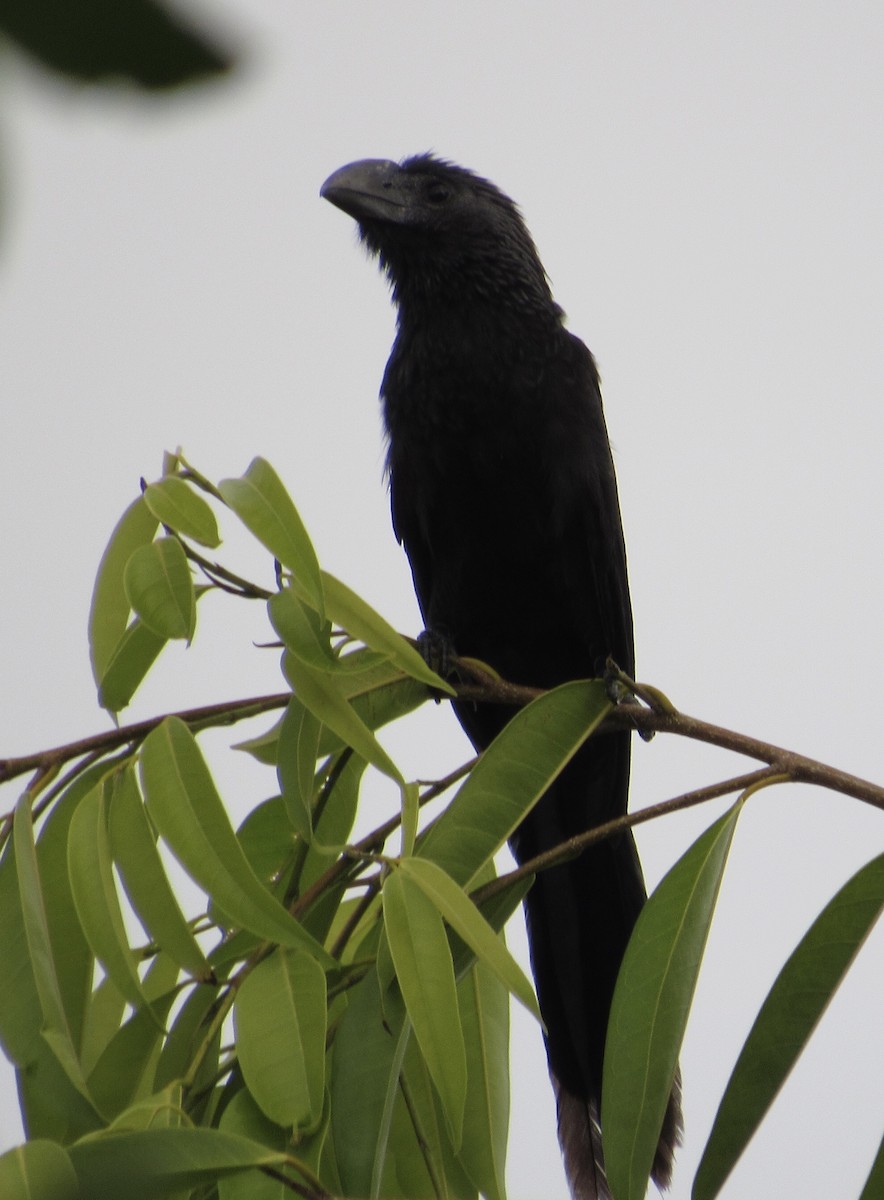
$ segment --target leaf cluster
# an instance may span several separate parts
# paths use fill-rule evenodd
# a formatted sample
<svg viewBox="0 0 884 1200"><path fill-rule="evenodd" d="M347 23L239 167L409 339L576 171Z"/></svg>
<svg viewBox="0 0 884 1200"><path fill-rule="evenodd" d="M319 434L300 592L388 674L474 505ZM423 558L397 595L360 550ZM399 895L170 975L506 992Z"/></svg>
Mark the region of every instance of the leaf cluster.
<svg viewBox="0 0 884 1200"><path fill-rule="evenodd" d="M200 729L259 711L261 704L220 706L197 722L172 716L90 742L58 778L58 760L47 759L0 830L0 1040L16 1067L28 1142L0 1158L0 1196L38 1200L96 1197L267 1198L325 1196L503 1198L509 1102L509 996L539 1017L532 987L508 951L501 929L545 861L495 880L493 856L587 737L598 735L615 710L603 681L577 681L532 699L480 759L433 786L407 781L377 736L379 728L453 688L429 669L417 651L346 585L323 571L295 506L270 464L257 458L241 477L213 484L177 453L120 518L100 565L90 615L90 653L100 701L114 715L127 705L168 642L195 638L200 598L211 589L266 606L287 685L276 724L240 747L266 765L275 785L236 830L196 738ZM642 914L621 972L609 1030L602 1109L607 1167L616 1200L643 1197L731 841L748 796L776 778L767 775L749 786L672 868ZM846 883L820 914L777 978L734 1069L694 1184L697 1200L711 1200L746 1145L884 904L884 856L878 856ZM220 546L217 510L237 518L275 559L277 587L271 594L206 556ZM361 788L369 772L381 779L389 798L389 818L354 845L351 839ZM422 821L423 803L457 787L435 820ZM199 899L188 912L174 871L181 868ZM880 1154L863 1199L876 1195L884 1159Z"/></svg>

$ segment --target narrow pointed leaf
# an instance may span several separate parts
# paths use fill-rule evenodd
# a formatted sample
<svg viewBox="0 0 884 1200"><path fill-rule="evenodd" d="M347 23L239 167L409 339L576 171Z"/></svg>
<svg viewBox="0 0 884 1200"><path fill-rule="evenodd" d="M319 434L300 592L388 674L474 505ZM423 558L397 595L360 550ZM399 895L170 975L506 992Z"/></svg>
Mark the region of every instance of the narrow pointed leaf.
<svg viewBox="0 0 884 1200"><path fill-rule="evenodd" d="M190 1188L213 1181L226 1175L262 1165L283 1167L285 1154L240 1136L209 1128L154 1128L145 1130L114 1131L102 1136L80 1141L68 1150L80 1183L81 1196L94 1200L160 1200L176 1188Z"/></svg>
<svg viewBox="0 0 884 1200"><path fill-rule="evenodd" d="M335 675L314 670L290 652L284 655L284 672L299 701L314 714L319 721L335 733L357 753L398 784L404 787L404 781L398 769L372 732L363 722L347 700Z"/></svg>
<svg viewBox="0 0 884 1200"><path fill-rule="evenodd" d="M372 649L380 651L393 663L408 675L437 690L453 694L453 689L427 665L420 653L397 632L388 622L359 596L339 580L323 571L322 575L327 615L353 637L361 640Z"/></svg>
<svg viewBox="0 0 884 1200"><path fill-rule="evenodd" d="M220 1119L221 1132L237 1134L284 1153L289 1147L290 1131L271 1122L259 1108L247 1090L243 1087L225 1107ZM228 1176L218 1181L218 1200L292 1200L293 1193L281 1179L270 1177L259 1169ZM301 1158L301 1148L299 1144L298 1151Z"/></svg>
<svg viewBox="0 0 884 1200"><path fill-rule="evenodd" d="M82 929L72 895L67 854L70 825L79 805L108 771L110 765L105 759L79 774L54 804L43 824L36 846L37 856L47 920L59 984L74 1046L80 1048L86 1010L90 1001L94 972L94 957ZM7 970L4 956L3 974Z"/></svg>
<svg viewBox="0 0 884 1200"><path fill-rule="evenodd" d="M294 829L308 842L312 839L312 814L313 790L319 741L322 727L317 717L294 696L289 704L279 730L277 774L287 814Z"/></svg>
<svg viewBox="0 0 884 1200"><path fill-rule="evenodd" d="M113 777L109 825L112 852L130 902L149 937L187 971L199 977L208 975L208 964L179 906L156 847L155 838L145 813L132 764Z"/></svg>
<svg viewBox="0 0 884 1200"><path fill-rule="evenodd" d="M450 949L442 920L435 906L414 882L400 871L394 871L386 879L383 890L384 923L393 962L408 1014L430 1074L437 1089L455 1150L461 1145L467 1082L467 1066Z"/></svg>
<svg viewBox="0 0 884 1200"><path fill-rule="evenodd" d="M33 974L43 1016L43 1036L73 1086L92 1105L73 1042L63 1002L48 928L34 841L31 813L25 792L16 805L14 821L14 841L21 908Z"/></svg>
<svg viewBox="0 0 884 1200"><path fill-rule="evenodd" d="M269 1119L279 1125L309 1128L318 1121L322 1113L325 1082L327 999L325 975L316 962L305 954L281 950L261 962L246 978L238 992L235 1007L238 1059L247 1085L253 1097Z"/></svg>
<svg viewBox="0 0 884 1200"><path fill-rule="evenodd" d="M131 555L124 572L124 584L130 605L147 627L159 637L191 640L195 629L196 608L193 578L182 546L176 538L165 537L139 548Z"/></svg>
<svg viewBox="0 0 884 1200"><path fill-rule="evenodd" d="M41 1006L33 971L31 953L23 916L14 844L8 842L0 860L0 940L3 968L0 972L0 1043L11 1062L20 1067L25 1066L34 1057L42 1023Z"/></svg>
<svg viewBox="0 0 884 1200"><path fill-rule="evenodd" d="M463 939L481 961L539 1022L541 1017L533 987L508 950L502 937L492 929L473 902L464 892L439 866L428 860L405 857L400 864L400 872L413 881L433 904L449 926Z"/></svg>
<svg viewBox="0 0 884 1200"><path fill-rule="evenodd" d="M111 713L116 713L127 707L137 689L164 647L168 639L155 633L137 618L125 631L111 654L100 682L98 697L100 705Z"/></svg>
<svg viewBox="0 0 884 1200"><path fill-rule="evenodd" d="M666 875L641 912L621 967L611 1009L603 1070L602 1121L606 1170L613 1195L619 1200L644 1200L658 1139L677 1068L678 1056L721 881L742 802L738 802L697 840Z"/></svg>
<svg viewBox="0 0 884 1200"><path fill-rule="evenodd" d="M145 1075L153 1076L153 1066L163 1032L163 1023L176 996L175 991L170 991L162 998L134 1013L117 1031L104 1050L90 1074L88 1083L96 1104L105 1119L110 1120L122 1113L143 1091L151 1091L150 1087L144 1088Z"/></svg>
<svg viewBox="0 0 884 1200"><path fill-rule="evenodd" d="M89 638L91 662L96 685L101 686L111 659L126 629L129 619L130 607L123 584L124 571L129 558L136 549L151 542L157 530L158 522L140 496L124 513L114 530L100 563L94 587L89 619Z"/></svg>
<svg viewBox="0 0 884 1200"><path fill-rule="evenodd" d="M509 992L482 962L478 962L458 984L458 995L468 1062L468 1082L463 1141L459 1157L472 1182L488 1200L505 1200L505 1170L510 1108L509 1061Z"/></svg>
<svg viewBox="0 0 884 1200"><path fill-rule="evenodd" d="M64 1149L52 1141L37 1139L10 1150L0 1157L0 1195L6 1200L82 1200L76 1174L70 1159Z"/></svg>
<svg viewBox="0 0 884 1200"><path fill-rule="evenodd" d="M269 549L276 559L289 569L307 592L320 615L324 614L321 575L314 548L296 508L275 471L267 461L259 457L254 459L241 478L223 480L218 487L223 498L255 536Z"/></svg>
<svg viewBox="0 0 884 1200"><path fill-rule="evenodd" d="M68 843L68 866L73 896L82 927L93 952L119 990L134 1007L139 1008L146 1002L129 944L113 877L111 856L106 824L105 787L103 783L96 786L80 804L71 822Z"/></svg>
<svg viewBox="0 0 884 1200"><path fill-rule="evenodd" d="M695 1180L693 1192L694 1200L713 1200L770 1106L863 943L884 908L884 854L861 868L826 905L783 967L766 998L741 1051L720 1104Z"/></svg>
<svg viewBox="0 0 884 1200"><path fill-rule="evenodd" d="M382 1003L376 972L372 970L348 995L348 1004L335 1035L332 1069L330 1073L331 1125L343 1196L373 1197L379 1194L402 1062L411 1030L400 997L387 997L386 1009Z"/></svg>
<svg viewBox="0 0 884 1200"><path fill-rule="evenodd" d="M208 548L216 548L220 543L216 518L209 504L182 479L169 474L159 481L149 485L143 494L145 504L154 516L164 525Z"/></svg>
<svg viewBox="0 0 884 1200"><path fill-rule="evenodd" d="M196 741L185 724L177 718L168 718L146 738L141 753L142 782L149 812L162 837L190 876L237 924L268 940L307 951L324 966L333 962L319 944L299 925L258 879L240 846Z"/></svg>
<svg viewBox="0 0 884 1200"><path fill-rule="evenodd" d="M293 589L287 587L272 596L267 604L274 628L288 649L307 666L319 672L342 673L340 659L333 653L330 641L331 625L321 619L315 611L298 597Z"/></svg>
<svg viewBox="0 0 884 1200"><path fill-rule="evenodd" d="M600 680L569 682L545 694L514 715L480 759L447 808L419 842L416 853L437 863L457 882L466 886L514 831L560 771L613 707Z"/></svg>

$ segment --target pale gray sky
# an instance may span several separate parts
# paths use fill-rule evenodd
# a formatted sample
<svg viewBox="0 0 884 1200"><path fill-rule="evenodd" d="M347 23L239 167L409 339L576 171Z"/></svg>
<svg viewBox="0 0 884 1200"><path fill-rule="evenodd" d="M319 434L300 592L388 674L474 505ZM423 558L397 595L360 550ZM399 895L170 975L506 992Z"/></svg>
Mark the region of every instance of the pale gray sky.
<svg viewBox="0 0 884 1200"><path fill-rule="evenodd" d="M808 753L866 777L884 779L877 681L884 668L881 445L884 362L884 167L882 161L884 9L868 2L624 3L300 5L273 0L227 0L209 7L242 39L247 62L236 81L171 101L124 98L68 88L4 62L2 150L7 200L0 275L0 359L5 435L0 443L0 524L4 570L0 632L2 753L23 753L106 727L88 672L85 628L94 570L116 517L177 443L211 477L240 473L258 452L276 464L309 525L322 560L407 632L420 627L406 563L390 529L376 395L394 324L383 282L355 246L352 222L317 198L330 170L360 156L396 157L430 148L488 175L520 202L571 326L597 354L617 460L636 618L639 671L687 711ZM683 1057L687 1131L672 1196L683 1200L735 1054L779 965L830 894L883 844L881 816L853 801L798 787L759 794L739 828ZM757 1140L722 1195L822 1199L857 1196L881 1134L883 931L876 931ZM192 651L169 654L125 718L279 687L276 657L250 648L267 635L261 612L210 598ZM565 1197L539 1032L514 1012L511 1200ZM731 773L736 759L660 738L635 747L634 807ZM466 754L466 742L442 707L389 741L413 773L446 768ZM643 828L638 840L652 885L718 810L707 809ZM268 774L218 756L224 795L240 814L273 789ZM11 1070L0 1063L0 1150L21 1139Z"/></svg>

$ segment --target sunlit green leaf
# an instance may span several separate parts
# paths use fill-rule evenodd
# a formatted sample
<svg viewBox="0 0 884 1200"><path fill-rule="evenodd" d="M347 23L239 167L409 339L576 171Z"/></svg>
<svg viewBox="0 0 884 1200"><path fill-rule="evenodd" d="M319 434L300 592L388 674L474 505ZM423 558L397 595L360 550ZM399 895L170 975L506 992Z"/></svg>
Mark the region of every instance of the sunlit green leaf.
<svg viewBox="0 0 884 1200"><path fill-rule="evenodd" d="M325 975L316 962L307 955L280 950L263 961L248 975L239 989L235 1006L238 1056L243 1075L253 1097L268 1117L278 1125L308 1128L317 1122L322 1112L325 1078L327 1001Z"/></svg>
<svg viewBox="0 0 884 1200"><path fill-rule="evenodd" d="M321 619L315 611L299 599L292 588L285 588L269 598L268 607L274 628L288 649L307 666L319 672L342 673L340 661L332 650L330 641L331 625Z"/></svg>
<svg viewBox="0 0 884 1200"><path fill-rule="evenodd" d="M335 577L323 571L322 576L327 615L350 634L372 648L381 652L405 673L437 690L453 694L453 689L433 671L429 668L419 652L398 633L392 626L363 599Z"/></svg>
<svg viewBox="0 0 884 1200"><path fill-rule="evenodd" d="M42 1013L31 961L31 955L22 912L14 847L11 840L5 847L0 864L0 945L2 952L3 968L0 972L0 1042L11 1061L21 1067L34 1056L42 1023Z"/></svg>
<svg viewBox="0 0 884 1200"><path fill-rule="evenodd" d="M121 1025L126 1005L125 998L109 977L105 977L91 995L89 1004L86 1010L80 1056L84 1073L88 1074L93 1068L109 1042Z"/></svg>
<svg viewBox="0 0 884 1200"><path fill-rule="evenodd" d="M145 1006L136 1012L121 1026L105 1048L89 1076L89 1087L97 1106L106 1119L112 1119L127 1108L143 1088L145 1076L151 1081L144 1090L151 1091L153 1066L163 1031L163 1023L175 997L175 992L169 991L162 999L154 1001L149 1008Z"/></svg>
<svg viewBox="0 0 884 1200"><path fill-rule="evenodd" d="M277 774L288 817L294 829L308 842L312 839L312 813L313 791L319 740L322 726L317 717L294 696L289 704L279 732Z"/></svg>
<svg viewBox="0 0 884 1200"><path fill-rule="evenodd" d="M27 793L23 794L16 806L14 822L14 841L21 908L32 968L43 1017L43 1037L76 1090L91 1104L87 1087L72 1039L64 1007L49 934L33 835L32 819Z"/></svg>
<svg viewBox="0 0 884 1200"><path fill-rule="evenodd" d="M460 1159L471 1180L488 1200L505 1200L505 1169L510 1107L509 1064L509 997L507 989L480 961L458 984L458 995L468 1063L468 1081L463 1138Z"/></svg>
<svg viewBox="0 0 884 1200"><path fill-rule="evenodd" d="M704 950L736 823L743 804L739 802L713 824L688 850L663 879L642 910L626 952L615 989L604 1058L602 1105L602 1122L606 1170L611 1189L618 1200L644 1200L665 1111L677 1072L677 1061Z"/></svg>
<svg viewBox="0 0 884 1200"><path fill-rule="evenodd" d="M319 721L330 728L360 755L402 787L404 782L399 770L368 727L361 720L345 697L338 683L338 677L329 673L313 670L291 653L285 653L284 658L284 671L299 701L314 714Z"/></svg>
<svg viewBox="0 0 884 1200"><path fill-rule="evenodd" d="M74 902L86 937L95 955L126 999L137 1008L146 1002L129 944L113 877L111 853L106 823L105 784L98 784L80 804L71 822L68 844L68 865Z"/></svg>
<svg viewBox="0 0 884 1200"><path fill-rule="evenodd" d="M125 631L111 654L99 686L99 703L110 712L116 713L127 707L133 696L168 640L156 634L137 618Z"/></svg>
<svg viewBox="0 0 884 1200"><path fill-rule="evenodd" d="M193 577L181 543L174 537L164 537L136 549L129 558L124 571L124 584L130 605L147 627L158 636L163 638L192 640L197 616Z"/></svg>
<svg viewBox="0 0 884 1200"><path fill-rule="evenodd" d="M467 1083L467 1066L450 949L442 920L435 906L412 880L397 869L386 878L383 890L384 923L396 974L413 1028L431 1076L439 1093L454 1148L458 1149L461 1143Z"/></svg>
<svg viewBox="0 0 884 1200"><path fill-rule="evenodd" d="M569 682L545 694L515 714L480 759L450 804L418 843L417 854L436 862L457 882L465 886L506 841L567 762L612 709L603 682L597 680Z"/></svg>
<svg viewBox="0 0 884 1200"><path fill-rule="evenodd" d="M186 970L197 976L205 976L208 972L208 965L178 904L155 844L155 838L146 816L132 765L114 775L109 820L109 829L113 854L132 907L150 937Z"/></svg>
<svg viewBox="0 0 884 1200"><path fill-rule="evenodd" d="M720 1104L696 1177L692 1194L696 1200L713 1200L767 1111L884 906L884 855L879 856L860 869L826 905L783 967L766 998L741 1051Z"/></svg>
<svg viewBox="0 0 884 1200"><path fill-rule="evenodd" d="M437 864L425 859L403 858L400 864L400 872L413 881L433 904L444 919L470 947L476 955L537 1020L542 1020L533 987L508 950L502 937L494 931L464 891Z"/></svg>
<svg viewBox="0 0 884 1200"><path fill-rule="evenodd" d="M348 993L348 1006L335 1036L332 1072L330 1077L332 1124L336 1158L344 1196L377 1197L386 1156L394 1103L398 1090L399 1074L410 1030L401 1002L395 1015L391 1012L392 1004L382 1009L376 972L370 971L360 984Z"/></svg>
<svg viewBox="0 0 884 1200"><path fill-rule="evenodd" d="M216 518L209 504L181 478L173 475L167 475L159 481L150 484L143 494L145 503L153 514L162 524L199 543L210 548L216 548L220 543Z"/></svg>
<svg viewBox="0 0 884 1200"><path fill-rule="evenodd" d="M142 781L148 808L158 831L187 872L231 918L242 927L272 941L305 950L325 966L333 961L266 889L250 866L232 828L209 771L192 734L181 720L169 717L146 738L141 753Z"/></svg>
<svg viewBox="0 0 884 1200"><path fill-rule="evenodd" d="M116 526L100 563L94 587L89 620L89 634L90 654L94 679L98 687L103 683L108 667L128 624L130 607L122 582L127 562L136 549L151 542L158 527L158 520L148 509L141 496L130 505Z"/></svg>
<svg viewBox="0 0 884 1200"><path fill-rule="evenodd" d="M236 513L247 527L295 577L307 592L320 615L324 615L321 575L314 548L295 506L271 465L263 458L255 458L241 478L224 480L219 485L219 490L225 501Z"/></svg>
<svg viewBox="0 0 884 1200"><path fill-rule="evenodd" d="M201 1051L209 1033L208 1024L219 993L218 985L202 984L193 989L174 1019L163 1046L157 1066L153 1086L157 1091L185 1078L191 1072L194 1060Z"/></svg>

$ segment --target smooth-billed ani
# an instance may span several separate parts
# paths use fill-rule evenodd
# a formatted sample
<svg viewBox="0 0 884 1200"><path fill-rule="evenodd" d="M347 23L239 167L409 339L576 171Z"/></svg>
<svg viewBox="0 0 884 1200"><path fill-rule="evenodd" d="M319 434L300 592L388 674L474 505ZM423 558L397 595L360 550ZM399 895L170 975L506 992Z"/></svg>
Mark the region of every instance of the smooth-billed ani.
<svg viewBox="0 0 884 1200"><path fill-rule="evenodd" d="M461 655L482 659L512 682L545 687L600 673L609 655L630 674L634 671L632 618L617 488L593 356L566 328L530 235L515 204L492 183L450 163L422 154L401 163L369 159L345 166L327 179L320 194L357 220L361 238L389 277L398 314L398 330L382 383L394 530L406 549L426 629ZM526 902L532 966L547 1033L546 1048L558 1109L559 1134L573 1196L581 1200L606 1196L599 1123L603 1049L615 977L646 893L633 839L628 833L595 846L576 859L538 875ZM630 757L628 733L591 738L552 785L510 840L515 856L522 861L626 810ZM485 749L512 714L507 708L459 703L456 714L477 750ZM675 1084L652 1172L657 1184L668 1184L681 1119Z"/></svg>

